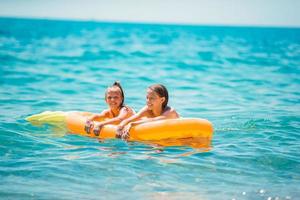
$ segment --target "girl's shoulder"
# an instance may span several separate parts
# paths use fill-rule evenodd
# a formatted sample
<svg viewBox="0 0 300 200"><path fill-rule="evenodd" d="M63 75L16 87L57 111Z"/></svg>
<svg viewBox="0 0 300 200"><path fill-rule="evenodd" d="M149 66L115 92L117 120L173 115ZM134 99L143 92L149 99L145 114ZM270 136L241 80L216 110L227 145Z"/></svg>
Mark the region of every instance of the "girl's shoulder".
<svg viewBox="0 0 300 200"><path fill-rule="evenodd" d="M134 109L126 105L124 105L121 109L121 111L123 111L135 113Z"/></svg>
<svg viewBox="0 0 300 200"><path fill-rule="evenodd" d="M164 113L175 111L176 110L172 107L168 106L163 110L163 114Z"/></svg>
<svg viewBox="0 0 300 200"><path fill-rule="evenodd" d="M179 115L175 109L175 108L168 106L167 106L164 111L163 114L163 115L172 117L179 118Z"/></svg>

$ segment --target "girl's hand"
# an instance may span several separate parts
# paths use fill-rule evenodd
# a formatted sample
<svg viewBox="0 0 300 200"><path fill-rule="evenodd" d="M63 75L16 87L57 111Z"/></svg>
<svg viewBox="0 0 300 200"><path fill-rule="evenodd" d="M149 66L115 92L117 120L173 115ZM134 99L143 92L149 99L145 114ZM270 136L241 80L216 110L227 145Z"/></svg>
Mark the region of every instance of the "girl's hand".
<svg viewBox="0 0 300 200"><path fill-rule="evenodd" d="M96 123L94 130L93 131L95 135L95 136L99 136L101 130L103 126L103 124L99 123L97 125Z"/></svg>
<svg viewBox="0 0 300 200"><path fill-rule="evenodd" d="M130 122L129 124L125 126L122 132L121 138L124 140L127 140L128 139L130 135L129 134L130 128L131 130L132 125Z"/></svg>
<svg viewBox="0 0 300 200"><path fill-rule="evenodd" d="M90 132L94 125L93 121L92 121L88 119L86 122L84 129L87 134L90 134Z"/></svg>
<svg viewBox="0 0 300 200"><path fill-rule="evenodd" d="M119 125L118 125L116 129L116 138L121 138L124 127L125 126Z"/></svg>

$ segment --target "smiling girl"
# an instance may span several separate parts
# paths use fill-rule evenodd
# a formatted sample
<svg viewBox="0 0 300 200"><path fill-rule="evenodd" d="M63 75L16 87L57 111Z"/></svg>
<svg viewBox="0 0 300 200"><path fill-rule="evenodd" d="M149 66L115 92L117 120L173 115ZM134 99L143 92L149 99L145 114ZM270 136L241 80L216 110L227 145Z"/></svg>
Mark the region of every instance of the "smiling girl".
<svg viewBox="0 0 300 200"><path fill-rule="evenodd" d="M124 120L118 125L117 130L117 137L121 137L124 139L129 137L129 131L132 126L143 123L160 120L166 119L170 119L179 118L179 114L172 108L168 106L168 97L169 99L168 92L166 88L166 87L160 84L156 84L149 86L147 90L146 101L146 106L145 106L136 114Z"/></svg>
<svg viewBox="0 0 300 200"><path fill-rule="evenodd" d="M118 124L125 119L130 117L135 113L133 109L125 105L124 104L124 93L122 88L119 82L114 82L113 86L108 87L105 94L105 100L108 106L108 109L104 110L99 114L95 114L88 118L86 122L85 129L85 130L89 135L92 128L94 128L94 134L98 136L101 130L101 129L104 125L111 124ZM105 120L100 122L93 121L96 120Z"/></svg>

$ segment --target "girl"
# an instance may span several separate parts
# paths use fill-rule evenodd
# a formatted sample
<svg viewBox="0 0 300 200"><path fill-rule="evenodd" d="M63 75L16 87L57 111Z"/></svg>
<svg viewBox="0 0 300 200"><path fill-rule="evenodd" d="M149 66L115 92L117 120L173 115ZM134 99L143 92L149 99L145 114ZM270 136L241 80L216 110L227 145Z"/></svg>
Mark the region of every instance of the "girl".
<svg viewBox="0 0 300 200"><path fill-rule="evenodd" d="M117 137L121 137L125 139L129 137L129 131L132 126L135 125L147 122L166 119L179 118L179 114L172 108L167 105L168 103L168 92L164 85L158 84L156 84L151 86L147 88L146 104L138 113L124 120L118 125L117 130Z"/></svg>
<svg viewBox="0 0 300 200"><path fill-rule="evenodd" d="M124 93L122 88L119 82L114 82L113 86L108 87L105 94L105 100L108 105L109 109L103 110L101 114L95 114L88 118L85 127L85 131L89 134L90 134L90 130L94 127L94 134L98 136L102 127L105 125L110 124L118 124L123 120L131 116L136 113L129 107L125 105L124 104ZM92 121L97 119L102 119L105 121L98 122L94 122Z"/></svg>

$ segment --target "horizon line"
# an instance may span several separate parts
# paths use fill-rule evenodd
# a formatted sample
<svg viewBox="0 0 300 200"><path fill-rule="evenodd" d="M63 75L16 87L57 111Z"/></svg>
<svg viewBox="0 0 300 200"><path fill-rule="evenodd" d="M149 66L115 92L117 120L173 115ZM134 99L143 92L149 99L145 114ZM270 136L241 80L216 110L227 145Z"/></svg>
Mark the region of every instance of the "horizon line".
<svg viewBox="0 0 300 200"><path fill-rule="evenodd" d="M88 18L70 18L52 17L48 17L26 16L22 16L4 15L0 15L0 19L2 18L11 19L15 19L34 20L38 20L59 21L63 21L84 22L89 22L102 23L131 24L152 25L156 25L183 26L197 26L218 27L233 27L254 28L279 28L296 29L300 29L300 26L286 25L282 25L260 24L234 24L226 23L214 24L204 23L180 22L176 22L160 21L162 22L154 21L145 21L123 20L108 20Z"/></svg>

